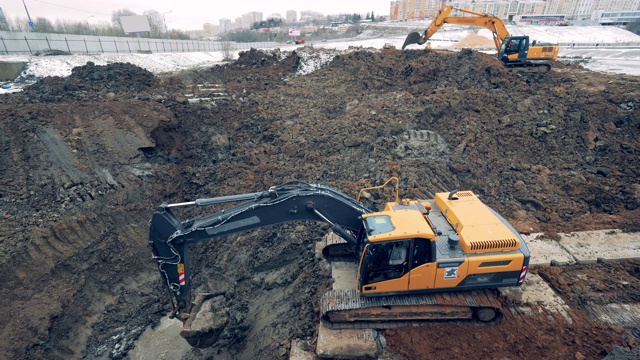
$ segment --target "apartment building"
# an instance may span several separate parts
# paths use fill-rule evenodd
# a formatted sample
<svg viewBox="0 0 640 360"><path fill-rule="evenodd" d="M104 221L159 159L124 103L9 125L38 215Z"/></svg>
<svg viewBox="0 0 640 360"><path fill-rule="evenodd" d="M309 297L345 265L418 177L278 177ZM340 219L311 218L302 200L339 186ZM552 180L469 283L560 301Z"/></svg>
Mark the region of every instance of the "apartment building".
<svg viewBox="0 0 640 360"><path fill-rule="evenodd" d="M549 0L548 9L549 13L553 12L566 14L568 20L593 20L598 18L597 14L607 12L634 11L640 10L640 0Z"/></svg>
<svg viewBox="0 0 640 360"><path fill-rule="evenodd" d="M489 0L454 0L444 2L455 7L467 9L483 13L488 13L508 21L512 21L514 17L529 14L545 15L550 14L564 14L567 20L595 20L602 12L627 11L640 11L640 0L525 0L521 1ZM443 0L393 0L390 4L390 20L418 19L432 17L443 5Z"/></svg>
<svg viewBox="0 0 640 360"><path fill-rule="evenodd" d="M232 30L234 28L230 19L223 18L219 20L219 25L222 32L228 32Z"/></svg>
<svg viewBox="0 0 640 360"><path fill-rule="evenodd" d="M297 22L297 12L294 10L288 10L287 12L286 10L285 20L287 23L292 24Z"/></svg>
<svg viewBox="0 0 640 360"><path fill-rule="evenodd" d="M263 21L263 16L262 12L248 12L250 13L243 14L241 17L241 28L244 29L250 29L253 23Z"/></svg>
<svg viewBox="0 0 640 360"><path fill-rule="evenodd" d="M300 19L305 22L319 21L323 21L325 18L324 14L310 10L300 11Z"/></svg>

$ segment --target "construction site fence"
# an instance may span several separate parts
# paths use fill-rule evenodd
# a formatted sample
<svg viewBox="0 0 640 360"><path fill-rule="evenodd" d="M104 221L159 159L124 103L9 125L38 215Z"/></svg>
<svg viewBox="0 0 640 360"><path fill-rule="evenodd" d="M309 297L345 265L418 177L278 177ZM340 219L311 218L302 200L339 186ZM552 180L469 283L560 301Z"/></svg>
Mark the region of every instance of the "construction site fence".
<svg viewBox="0 0 640 360"><path fill-rule="evenodd" d="M557 43L547 42L544 43L556 44L561 47L570 48L596 48L600 47L605 48L636 48L640 47L640 42L629 41L625 42L621 41L613 42L600 42L593 40L594 41L574 42L561 42ZM440 41L447 42L459 42L459 39L447 38L437 38L435 39L429 39L430 42L436 43ZM488 48L492 48L495 46L492 44L487 46Z"/></svg>
<svg viewBox="0 0 640 360"><path fill-rule="evenodd" d="M561 42L558 46L569 48L582 48L586 47L591 48L596 48L600 47L607 48L618 48L623 47L632 48L636 48L640 47L640 42L570 42L572 43L566 42L567 43Z"/></svg>
<svg viewBox="0 0 640 360"><path fill-rule="evenodd" d="M119 37L111 37L80 35L41 33L0 31L0 54L41 54L52 51L59 51L77 54L114 53L157 53L180 52L219 52L247 50L253 48L271 48L276 47L276 42L252 42L248 43L217 41L183 40Z"/></svg>

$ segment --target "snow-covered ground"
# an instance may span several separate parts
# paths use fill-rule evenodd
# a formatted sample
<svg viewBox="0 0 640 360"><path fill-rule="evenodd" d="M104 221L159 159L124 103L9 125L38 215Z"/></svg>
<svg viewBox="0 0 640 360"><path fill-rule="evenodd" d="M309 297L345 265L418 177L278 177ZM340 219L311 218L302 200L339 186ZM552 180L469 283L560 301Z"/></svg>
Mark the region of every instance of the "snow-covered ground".
<svg viewBox="0 0 640 360"><path fill-rule="evenodd" d="M619 28L598 26L582 27L530 26L526 27L508 26L511 35L528 35L532 38L540 41L564 44L582 43L591 44L591 47L573 47L569 45L561 47L560 58L584 58L589 60L583 65L591 70L620 73L640 76L640 46L630 46L626 44L640 44L640 36ZM89 55L39 56L25 55L0 55L0 61L23 61L29 64L16 80L1 84L0 93L19 91L40 78L48 76L69 76L74 67L83 65L90 61L99 66L117 62L126 62L139 66L157 74L215 65L223 62L223 54L219 52L190 52L182 53L129 54L117 53L108 53ZM312 42L305 44L314 48L335 49L328 53L316 54L312 51L300 51L303 61L299 74L308 73L331 60L333 56L341 51L357 48L370 48L379 49L386 45L401 47L408 32L423 30L428 23L422 22L401 24L407 29L404 35L376 36L381 31L372 31L350 40L319 42ZM458 50L454 45L474 32L472 28L447 25L433 36L432 43L434 48ZM279 50L290 51L297 49L301 45L281 44ZM483 28L477 34L492 39L491 32ZM385 26L398 26L397 23L380 25L383 30ZM483 51L496 53L494 49L489 49ZM419 48L416 44L411 48Z"/></svg>

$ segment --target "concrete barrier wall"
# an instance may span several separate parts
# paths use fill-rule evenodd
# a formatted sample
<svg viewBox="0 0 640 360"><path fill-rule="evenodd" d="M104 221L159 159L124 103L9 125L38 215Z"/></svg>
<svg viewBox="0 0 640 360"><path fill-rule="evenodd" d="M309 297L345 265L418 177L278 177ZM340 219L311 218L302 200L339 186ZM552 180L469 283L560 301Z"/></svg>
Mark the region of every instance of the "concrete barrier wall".
<svg viewBox="0 0 640 360"><path fill-rule="evenodd" d="M36 54L52 50L56 50L74 53L99 53L110 52L114 53L163 52L198 52L234 50L247 50L253 48L271 48L276 47L276 42L262 42L246 43L211 41L157 39L118 37L105 37L64 34L34 33L0 31L0 54Z"/></svg>
<svg viewBox="0 0 640 360"><path fill-rule="evenodd" d="M10 62L0 61L0 81L8 81L13 80L23 71L27 64L26 62Z"/></svg>

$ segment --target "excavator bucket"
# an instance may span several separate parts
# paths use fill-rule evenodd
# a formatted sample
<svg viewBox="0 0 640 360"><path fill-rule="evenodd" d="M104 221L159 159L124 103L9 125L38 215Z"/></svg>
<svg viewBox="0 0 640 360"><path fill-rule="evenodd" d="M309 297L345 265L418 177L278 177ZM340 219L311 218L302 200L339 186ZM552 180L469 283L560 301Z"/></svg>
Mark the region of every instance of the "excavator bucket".
<svg viewBox="0 0 640 360"><path fill-rule="evenodd" d="M411 44L420 44L420 41L422 36L420 33L416 32L413 32L409 33L402 46L402 49L405 49L405 47Z"/></svg>
<svg viewBox="0 0 640 360"><path fill-rule="evenodd" d="M196 295L190 312L183 321L183 328L180 334L192 347L199 348L206 348L211 346L216 343L229 321L227 311L217 309L216 300L213 294L202 293Z"/></svg>

